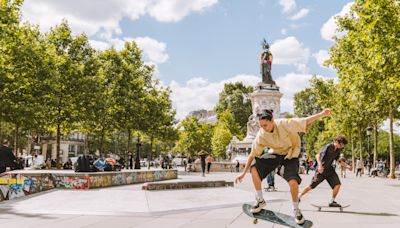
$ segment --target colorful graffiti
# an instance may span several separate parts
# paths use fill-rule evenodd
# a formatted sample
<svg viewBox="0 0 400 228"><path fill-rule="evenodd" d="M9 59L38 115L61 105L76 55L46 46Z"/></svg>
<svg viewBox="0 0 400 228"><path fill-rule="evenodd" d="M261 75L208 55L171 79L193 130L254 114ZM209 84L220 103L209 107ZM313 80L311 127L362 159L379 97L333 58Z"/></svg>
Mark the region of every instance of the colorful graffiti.
<svg viewBox="0 0 400 228"><path fill-rule="evenodd" d="M8 173L0 176L0 200L8 200L26 196L35 193L56 188L70 189L85 190L95 188L109 187L114 186L140 183L164 180L173 179L177 179L177 170L156 170L154 171L142 171L120 172L95 173L87 174L84 173L80 174L69 174L39 173L32 174L24 173L26 174Z"/></svg>
<svg viewBox="0 0 400 228"><path fill-rule="evenodd" d="M41 177L32 177L26 176L19 174L7 174L0 177L0 182L1 198L6 200L11 199L17 198L32 194L42 190L42 188L51 189L49 188L54 188L54 185L46 182L52 182ZM43 182L40 186L36 183Z"/></svg>
<svg viewBox="0 0 400 228"><path fill-rule="evenodd" d="M75 189L86 190L90 188L90 177L88 176L81 177L75 176L60 176L56 178L57 182L57 186L58 188Z"/></svg>

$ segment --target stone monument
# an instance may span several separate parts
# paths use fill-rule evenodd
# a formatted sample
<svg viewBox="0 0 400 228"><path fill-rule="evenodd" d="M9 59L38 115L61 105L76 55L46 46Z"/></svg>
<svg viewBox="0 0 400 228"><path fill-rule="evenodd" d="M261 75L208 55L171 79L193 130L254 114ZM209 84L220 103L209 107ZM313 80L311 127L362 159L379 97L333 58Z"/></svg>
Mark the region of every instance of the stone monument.
<svg viewBox="0 0 400 228"><path fill-rule="evenodd" d="M259 113L264 109L272 109L275 120L280 117L280 100L283 94L279 92L279 88L276 84L272 77L271 69L272 63L272 54L269 50L269 45L264 38L262 44L263 52L260 56L260 65L262 81L256 85L252 93L247 95L251 101L252 107L252 115L250 115L247 124L247 133L245 138L241 141L235 136L232 139L230 143L227 147L227 157L232 160L239 159L243 160L251 151L251 145L259 129L259 125L257 115Z"/></svg>

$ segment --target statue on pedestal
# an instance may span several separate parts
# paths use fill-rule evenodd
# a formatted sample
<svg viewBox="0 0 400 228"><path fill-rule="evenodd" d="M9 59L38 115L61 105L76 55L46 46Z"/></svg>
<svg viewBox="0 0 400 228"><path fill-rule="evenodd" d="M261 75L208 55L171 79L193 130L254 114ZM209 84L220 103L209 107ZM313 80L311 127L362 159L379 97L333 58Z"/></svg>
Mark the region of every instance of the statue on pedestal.
<svg viewBox="0 0 400 228"><path fill-rule="evenodd" d="M262 83L266 84L275 85L275 81L273 81L271 71L273 57L272 54L269 49L269 45L265 39L263 39L263 41L261 44L263 49L263 53L260 56L260 64L262 79Z"/></svg>

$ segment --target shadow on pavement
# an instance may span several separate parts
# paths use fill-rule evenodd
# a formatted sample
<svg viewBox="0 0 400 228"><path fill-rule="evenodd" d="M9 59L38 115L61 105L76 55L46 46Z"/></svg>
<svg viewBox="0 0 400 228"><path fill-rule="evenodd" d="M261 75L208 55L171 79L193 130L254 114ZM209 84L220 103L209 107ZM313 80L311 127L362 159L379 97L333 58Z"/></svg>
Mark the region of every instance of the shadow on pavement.
<svg viewBox="0 0 400 228"><path fill-rule="evenodd" d="M0 214L3 215L14 215L27 218L33 218L50 219L59 219L56 217L48 216L39 214L35 214L21 213L15 212L13 208L0 208ZM4 218L0 217L0 219L10 219L8 218Z"/></svg>
<svg viewBox="0 0 400 228"><path fill-rule="evenodd" d="M382 212L380 213L364 212L348 211L342 211L344 212L336 211L328 211L324 210L326 211L317 211L320 213L336 213L343 214L341 213L354 214L360 215L377 216L400 216L396 214ZM310 211L316 211L314 210L307 210Z"/></svg>
<svg viewBox="0 0 400 228"><path fill-rule="evenodd" d="M160 216L167 215L184 213L188 212L205 211L209 210L220 209L236 207L242 207L242 205L247 203L248 204L250 202L245 202L241 203L227 204L221 205L217 205L200 207L190 208L180 209L164 211L150 212L149 214L152 216ZM267 203L272 203L288 201L289 200L277 199L273 199L271 200L267 200L266 199Z"/></svg>

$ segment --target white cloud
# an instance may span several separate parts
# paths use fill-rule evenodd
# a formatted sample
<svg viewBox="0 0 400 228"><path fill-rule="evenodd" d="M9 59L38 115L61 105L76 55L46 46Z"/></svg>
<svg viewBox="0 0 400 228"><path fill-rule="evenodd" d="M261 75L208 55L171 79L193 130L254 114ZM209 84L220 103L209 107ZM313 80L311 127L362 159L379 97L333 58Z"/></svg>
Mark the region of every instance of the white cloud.
<svg viewBox="0 0 400 228"><path fill-rule="evenodd" d="M152 6L148 8L149 15L162 22L174 22L179 21L193 11L201 11L204 9L212 6L218 2L217 0L193 0L189 1L185 0L157 0L159 1L152 1L155 2Z"/></svg>
<svg viewBox="0 0 400 228"><path fill-rule="evenodd" d="M254 86L262 80L259 76L241 74L228 79L217 82L210 83L207 79L200 77L195 78L188 80L184 86L173 80L169 85L172 91L171 98L173 102L174 107L177 111L177 119L183 119L192 111L201 109L212 110L218 102L219 97L219 93L222 92L224 85L229 82L233 83L236 82L242 82L246 85Z"/></svg>
<svg viewBox="0 0 400 228"><path fill-rule="evenodd" d="M337 35L341 35L336 32L337 28L336 19L337 16L343 16L350 12L350 9L354 2L350 2L343 7L340 13L336 14L329 18L327 22L325 22L320 31L321 35L322 38L329 41L333 41L333 36Z"/></svg>
<svg viewBox="0 0 400 228"><path fill-rule="evenodd" d="M23 19L36 24L40 24L42 30L46 31L52 26L59 24L62 18L67 19L74 33L79 33L84 32L91 36L101 31L110 34L121 34L121 29L118 23L124 18L128 18L132 20L136 20L145 15L148 15L161 22L176 22L181 20L193 12L200 12L216 4L219 0L193 0L189 1L185 0L137 0L133 1L129 0L105 0L93 2L94 1L68 0L69 1L61 0L28 0L23 3L22 10Z"/></svg>
<svg viewBox="0 0 400 228"><path fill-rule="evenodd" d="M182 85L173 80L169 85L172 91L171 97L174 107L177 111L177 119L183 119L192 111L201 109L212 110L218 102L219 94L223 89L225 83L243 82L246 85L254 86L262 80L259 76L249 75L242 74L244 75L238 75L228 79L217 82L210 83L206 79L201 77L193 78L186 82L186 84ZM294 113L294 94L310 86L309 81L313 75L309 74L305 74L289 73L274 80L280 88L280 92L284 94L281 100L281 112L287 112ZM319 78L328 79L328 78L322 76L318 76Z"/></svg>
<svg viewBox="0 0 400 228"><path fill-rule="evenodd" d="M275 80L277 84L280 88L280 92L283 93L283 97L281 99L281 113L284 112L294 113L294 94L310 86L309 80L311 79L313 75L309 74L303 74L289 73L285 75L280 77L279 77ZM321 76L317 76L317 77L325 79L329 79L328 78Z"/></svg>
<svg viewBox="0 0 400 228"><path fill-rule="evenodd" d="M318 64L322 67L327 68L323 65L324 63L324 62L330 58L329 53L328 55L328 51L324 50L320 50L316 53L313 53L312 55L316 60Z"/></svg>
<svg viewBox="0 0 400 228"><path fill-rule="evenodd" d="M106 42L95 40L89 40L90 45L94 48L98 50L105 50L110 47L110 44Z"/></svg>
<svg viewBox="0 0 400 228"><path fill-rule="evenodd" d="M273 64L283 65L300 64L305 64L307 63L310 56L310 51L308 48L304 48L302 43L299 42L295 37L291 36L284 39L275 41L271 46L271 51L273 54Z"/></svg>
<svg viewBox="0 0 400 228"><path fill-rule="evenodd" d="M308 68L306 64L302 63L297 63L299 64L295 64L296 68L296 70L300 73L304 74L308 73L310 69Z"/></svg>
<svg viewBox="0 0 400 228"><path fill-rule="evenodd" d="M383 124L380 128L380 130L382 130L388 132L390 131L390 120L388 119L386 120L385 120ZM393 125L393 129L394 133L399 134L400 134L400 122L396 121L398 122L395 121Z"/></svg>
<svg viewBox="0 0 400 228"><path fill-rule="evenodd" d="M294 15L289 18L291 20L297 20L303 18L308 15L309 11L309 9L304 8L302 9Z"/></svg>
<svg viewBox="0 0 400 228"><path fill-rule="evenodd" d="M279 0L279 4L284 8L282 9L284 13L289 13L293 11L296 7L296 3L295 0Z"/></svg>
<svg viewBox="0 0 400 228"><path fill-rule="evenodd" d="M133 39L140 49L142 49L145 57L146 58L150 61L157 63L163 63L167 61L169 57L167 53L166 52L166 44L158 41L149 37L138 37Z"/></svg>
<svg viewBox="0 0 400 228"><path fill-rule="evenodd" d="M115 39L111 38L106 42L94 40L90 40L90 44L95 48L100 50L104 50L112 46L118 50L123 49L126 41L134 41L143 52L143 56L145 61L150 62L154 64L164 63L169 59L169 55L166 51L167 46L165 43L161 42L149 37L143 37L129 38L128 37L121 39Z"/></svg>

